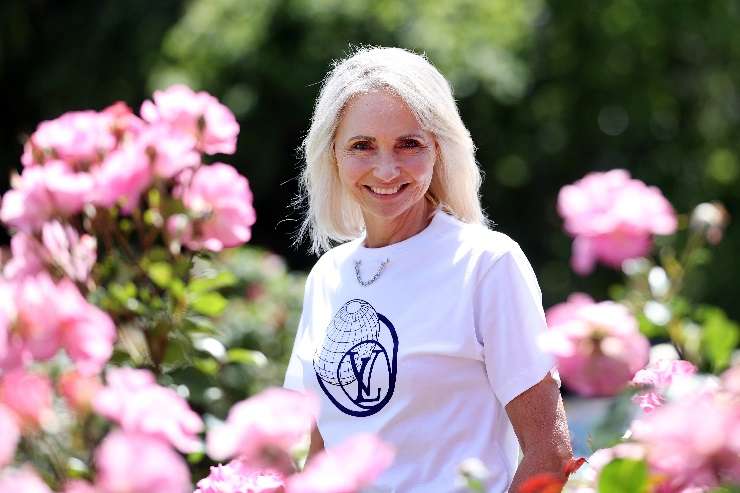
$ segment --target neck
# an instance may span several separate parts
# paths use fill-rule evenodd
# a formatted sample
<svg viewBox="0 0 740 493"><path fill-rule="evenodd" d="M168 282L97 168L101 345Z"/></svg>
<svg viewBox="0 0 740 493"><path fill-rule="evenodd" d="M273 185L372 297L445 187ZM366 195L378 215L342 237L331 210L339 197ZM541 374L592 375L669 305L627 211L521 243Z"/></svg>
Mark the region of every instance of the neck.
<svg viewBox="0 0 740 493"><path fill-rule="evenodd" d="M391 218L385 218L365 214L366 237L364 243L367 248L377 248L387 246L407 239L417 234L427 227L431 221L436 207L429 200L423 199L418 204L397 217Z"/></svg>

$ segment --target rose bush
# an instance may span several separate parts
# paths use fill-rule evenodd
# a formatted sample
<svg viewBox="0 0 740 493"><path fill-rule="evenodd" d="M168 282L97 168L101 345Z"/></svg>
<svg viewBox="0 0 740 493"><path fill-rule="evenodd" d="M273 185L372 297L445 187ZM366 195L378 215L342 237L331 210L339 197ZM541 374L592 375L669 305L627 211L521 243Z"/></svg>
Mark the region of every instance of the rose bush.
<svg viewBox="0 0 740 493"><path fill-rule="evenodd" d="M730 218L718 202L697 205L687 221L679 219L660 191L630 177L625 170L592 173L559 191L558 206L567 233L574 237L571 265L580 276L591 272L597 261L626 274L625 285L612 287L613 300L596 303L589 295L577 293L546 311L549 329L541 339L542 347L556 356L564 387L582 396L615 396L606 420L595 432L610 430L612 434L596 443L613 444L594 451L585 466L572 476L542 475L525 484L521 491L539 492L552 491L604 492L637 491L668 493L708 492L714 488L737 488L740 484L740 400L738 392L740 326L729 320L719 308L703 305L694 306L682 293L686 278L707 254L706 245L717 245ZM677 234L661 240L656 248L655 235ZM653 347L648 358L649 340L659 344ZM678 231L679 223L688 226Z"/></svg>
<svg viewBox="0 0 740 493"><path fill-rule="evenodd" d="M316 405L312 398L276 389L244 401L244 397L282 376L292 334L284 328L296 325L303 279L287 272L281 258L253 249L236 249L248 241L256 218L248 181L233 167L208 156L235 152L239 127L231 111L211 95L179 85L159 92L142 104L139 116L121 102L100 111L75 111L40 124L24 145L21 170L2 199L0 218L11 230L11 253L3 262L0 288L0 491L87 493L185 493L199 480L199 491L320 491L337 468L331 459L321 458L304 473L296 473L306 435L315 421ZM332 491L350 493L369 483L388 464L392 452L376 440L362 436L342 450L364 454L366 465L344 468ZM206 450L216 459L233 459L228 465L215 466L208 478ZM375 461L367 457L371 449L380 453Z"/></svg>

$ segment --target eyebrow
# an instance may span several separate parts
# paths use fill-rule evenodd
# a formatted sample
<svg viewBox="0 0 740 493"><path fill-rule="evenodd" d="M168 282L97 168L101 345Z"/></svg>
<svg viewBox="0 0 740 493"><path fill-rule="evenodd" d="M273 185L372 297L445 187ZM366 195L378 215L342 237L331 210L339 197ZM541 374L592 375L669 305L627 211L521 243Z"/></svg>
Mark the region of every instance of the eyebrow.
<svg viewBox="0 0 740 493"><path fill-rule="evenodd" d="M362 135L358 135L348 138L347 141L360 140L365 140L375 142L376 140L374 137ZM397 140L401 140L405 139L414 138L424 140L424 136L420 134L408 134L397 137Z"/></svg>

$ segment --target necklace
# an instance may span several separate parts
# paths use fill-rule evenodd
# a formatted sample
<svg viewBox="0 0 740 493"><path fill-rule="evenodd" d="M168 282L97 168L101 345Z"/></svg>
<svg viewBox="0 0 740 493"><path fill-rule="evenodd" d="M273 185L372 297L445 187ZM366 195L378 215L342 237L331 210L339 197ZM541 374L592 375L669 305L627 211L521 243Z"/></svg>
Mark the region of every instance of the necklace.
<svg viewBox="0 0 740 493"><path fill-rule="evenodd" d="M360 272L361 260L355 260L354 267L355 265L355 270L356 278L359 284L363 286L368 286L375 282L379 278L383 272L386 266L389 262L388 258L381 263L378 269L372 277L367 281L363 281Z"/></svg>

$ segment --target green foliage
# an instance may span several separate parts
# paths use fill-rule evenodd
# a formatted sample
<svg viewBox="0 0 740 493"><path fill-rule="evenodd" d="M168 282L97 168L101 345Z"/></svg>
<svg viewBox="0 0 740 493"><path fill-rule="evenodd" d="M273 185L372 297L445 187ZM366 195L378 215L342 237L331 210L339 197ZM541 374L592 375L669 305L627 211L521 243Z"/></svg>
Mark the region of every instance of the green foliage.
<svg viewBox="0 0 740 493"><path fill-rule="evenodd" d="M715 307L701 307L697 314L697 318L702 322L702 333L701 342L702 354L705 356L709 363L711 371L718 373L729 366L733 350L737 347L740 342L740 326L735 322L728 319L724 311Z"/></svg>
<svg viewBox="0 0 740 493"><path fill-rule="evenodd" d="M648 491L648 471L647 464L643 460L615 459L604 467L600 473L598 484L598 493L643 493Z"/></svg>

